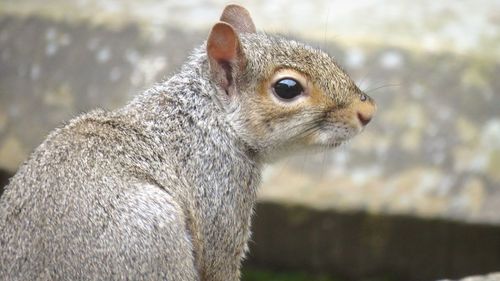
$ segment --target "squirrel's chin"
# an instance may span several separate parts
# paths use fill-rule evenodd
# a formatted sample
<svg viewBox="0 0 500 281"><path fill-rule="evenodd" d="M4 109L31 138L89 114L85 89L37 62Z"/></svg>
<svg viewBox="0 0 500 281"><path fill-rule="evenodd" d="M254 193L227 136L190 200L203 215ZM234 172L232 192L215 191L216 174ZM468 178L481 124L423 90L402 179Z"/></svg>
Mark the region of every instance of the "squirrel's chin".
<svg viewBox="0 0 500 281"><path fill-rule="evenodd" d="M326 145L326 147L331 149L334 148L338 147L345 143L347 141L340 141L338 142L334 142Z"/></svg>
<svg viewBox="0 0 500 281"><path fill-rule="evenodd" d="M339 136L328 131L326 132L321 132L312 139L312 145L314 146L318 146L326 148L335 148L342 145L350 140L361 132L362 130L358 129L354 129L346 132L342 135Z"/></svg>
<svg viewBox="0 0 500 281"><path fill-rule="evenodd" d="M327 143L321 144L317 146L320 146L323 150L325 149L327 150L334 149L345 144L347 141L348 140L344 140L342 141L338 141Z"/></svg>

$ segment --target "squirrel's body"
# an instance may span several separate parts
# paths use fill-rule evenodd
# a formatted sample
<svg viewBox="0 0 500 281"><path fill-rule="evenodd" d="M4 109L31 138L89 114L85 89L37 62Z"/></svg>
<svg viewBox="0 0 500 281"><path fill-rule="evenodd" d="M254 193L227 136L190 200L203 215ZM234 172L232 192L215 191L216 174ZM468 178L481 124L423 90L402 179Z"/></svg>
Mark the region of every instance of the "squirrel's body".
<svg viewBox="0 0 500 281"><path fill-rule="evenodd" d="M255 162L235 136L209 94L211 90L207 80L199 79L201 69L191 69L197 64L191 64L167 82L148 91L125 108L116 112L95 111L75 119L63 128L56 131L39 147L29 160L40 164L23 166L7 188L2 211L7 216L0 221L1 229L14 228L16 233L3 232L0 237L8 239L13 255L2 252L2 264L13 267L0 269L16 274L22 280L36 280L37 276L59 277L69 280L77 280L82 272L91 280L96 279L110 280L119 276L134 280L155 280L165 276L169 280L196 280L194 274L188 279L189 268L195 265L210 280L224 280L229 273L236 274L249 232L249 221L259 179L260 164ZM185 253L162 252L166 248L186 249ZM168 265L172 262L180 271L165 273ZM161 242L174 242L184 246L162 247ZM60 266L66 261L79 261L71 266ZM220 256L226 247L231 249L227 257ZM134 238L141 240L134 248ZM16 257L16 262L4 260ZM55 268L47 267L49 260ZM199 256L193 257L191 252L196 252ZM181 241L188 236L191 241ZM228 258L235 264L227 264ZM40 257L39 252L47 253Z"/></svg>
<svg viewBox="0 0 500 281"><path fill-rule="evenodd" d="M309 71L308 64L317 64L310 56L316 55L321 61L327 56L302 44L252 32L247 18L237 23L232 15L246 12L233 4L223 15L225 22L215 25L205 47L197 50L179 74L139 96L124 108L111 112L99 110L80 116L52 133L11 180L0 201L0 280L201 280L206 281L239 280L239 269L250 233L250 219L263 164L291 149L310 144L312 137L325 143L325 134L311 128L312 119L329 118L329 112L315 110L299 116L305 121L293 120L297 107L287 106L287 110L266 112L265 107L255 107L267 90L262 86L271 81L277 66L287 66L298 72L307 70L310 76L331 66L326 63ZM338 72L332 84L311 79L311 84L324 86L333 91L359 91L342 71L335 69L331 73ZM360 131L361 125L348 132L346 120L333 127L337 137L321 146L335 146ZM334 104L351 103L352 98L339 95ZM272 51L276 42L285 44L282 50ZM292 61L287 57L296 53L305 56ZM317 88L311 88L309 95L315 97ZM322 123L315 127L327 128L331 124ZM347 107L338 107L344 117ZM358 110L354 119L363 121ZM305 122L302 129L293 122Z"/></svg>

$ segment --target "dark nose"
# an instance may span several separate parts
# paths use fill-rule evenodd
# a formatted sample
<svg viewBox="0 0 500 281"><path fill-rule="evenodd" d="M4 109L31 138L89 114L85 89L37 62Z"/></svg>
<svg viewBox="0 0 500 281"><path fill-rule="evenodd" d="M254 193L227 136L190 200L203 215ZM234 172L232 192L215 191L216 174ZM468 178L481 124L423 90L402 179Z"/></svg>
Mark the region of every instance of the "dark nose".
<svg viewBox="0 0 500 281"><path fill-rule="evenodd" d="M366 112L364 113L358 112L357 114L358 118L363 126L366 126L371 120L373 115L371 114L366 114Z"/></svg>
<svg viewBox="0 0 500 281"><path fill-rule="evenodd" d="M361 93L361 95L356 107L357 117L360 122L363 126L365 126L370 122L376 111L377 107L374 101L364 93Z"/></svg>

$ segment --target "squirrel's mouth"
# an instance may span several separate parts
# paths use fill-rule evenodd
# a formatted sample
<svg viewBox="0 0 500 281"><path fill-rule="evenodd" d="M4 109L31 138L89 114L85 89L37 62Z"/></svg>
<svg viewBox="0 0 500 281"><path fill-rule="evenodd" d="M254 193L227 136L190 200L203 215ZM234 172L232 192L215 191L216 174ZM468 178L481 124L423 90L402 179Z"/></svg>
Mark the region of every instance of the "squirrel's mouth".
<svg viewBox="0 0 500 281"><path fill-rule="evenodd" d="M323 138L319 137L321 138L316 138L313 142L309 143L309 147L313 149L317 149L318 148L322 150L325 149L333 149L343 145L348 142L351 138L343 139L333 138L327 139Z"/></svg>
<svg viewBox="0 0 500 281"><path fill-rule="evenodd" d="M311 142L311 144L328 148L335 148L344 144L350 140L362 131L362 129L355 126L350 127L343 124L343 126L335 126L333 123L329 126L322 126L322 128L316 132Z"/></svg>
<svg viewBox="0 0 500 281"><path fill-rule="evenodd" d="M323 147L327 148L328 149L334 149L343 145L347 143L351 139L346 139L344 140L337 140L324 144L323 143Z"/></svg>
<svg viewBox="0 0 500 281"><path fill-rule="evenodd" d="M316 143L308 146L307 152L308 151L319 152L323 152L336 149L337 148L346 144L349 141L345 140L347 141L337 141L326 143Z"/></svg>

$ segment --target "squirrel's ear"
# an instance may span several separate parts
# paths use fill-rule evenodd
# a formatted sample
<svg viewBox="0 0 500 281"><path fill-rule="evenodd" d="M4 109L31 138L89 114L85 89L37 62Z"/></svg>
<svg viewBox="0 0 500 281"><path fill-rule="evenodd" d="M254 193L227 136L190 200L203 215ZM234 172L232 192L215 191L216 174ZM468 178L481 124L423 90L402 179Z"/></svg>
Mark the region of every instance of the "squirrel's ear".
<svg viewBox="0 0 500 281"><path fill-rule="evenodd" d="M239 38L232 26L224 22L219 22L214 25L209 35L207 42L207 53L211 71L214 79L218 85L228 92L232 89L235 74L242 69L245 63L245 59L240 44Z"/></svg>
<svg viewBox="0 0 500 281"><path fill-rule="evenodd" d="M239 33L255 33L256 29L252 19L251 18L250 13L246 9L241 6L232 4L226 6L221 16L220 20L229 24L234 27L235 30Z"/></svg>

